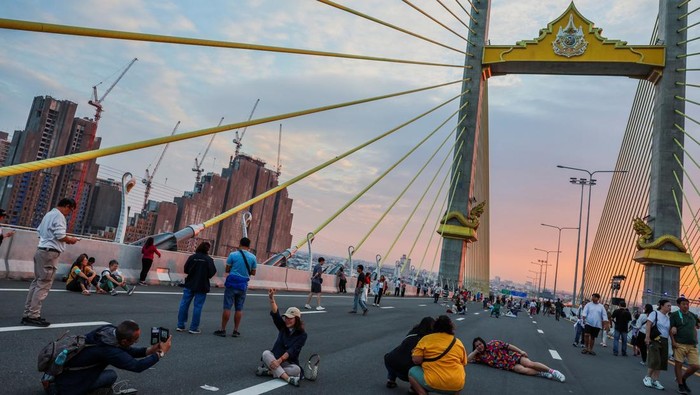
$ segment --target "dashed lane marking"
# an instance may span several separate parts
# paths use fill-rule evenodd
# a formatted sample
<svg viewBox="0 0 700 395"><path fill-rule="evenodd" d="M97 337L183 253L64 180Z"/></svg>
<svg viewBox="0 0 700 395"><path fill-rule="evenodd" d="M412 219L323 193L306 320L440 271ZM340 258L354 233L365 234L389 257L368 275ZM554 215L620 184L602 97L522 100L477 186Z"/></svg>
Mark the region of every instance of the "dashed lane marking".
<svg viewBox="0 0 700 395"><path fill-rule="evenodd" d="M311 314L326 313L326 311L325 310L321 311L314 310L310 311L301 311L301 314Z"/></svg>
<svg viewBox="0 0 700 395"><path fill-rule="evenodd" d="M543 330L539 329L537 329L538 333L543 334L544 333Z"/></svg>
<svg viewBox="0 0 700 395"><path fill-rule="evenodd" d="M421 307L425 307L428 305L424 304L420 304L417 306Z"/></svg>
<svg viewBox="0 0 700 395"><path fill-rule="evenodd" d="M289 384L279 379L275 379L250 387L227 394L228 395L251 395L262 394L276 389L285 386Z"/></svg>
<svg viewBox="0 0 700 395"><path fill-rule="evenodd" d="M480 313L479 312L475 312L474 315L479 315Z"/></svg>
<svg viewBox="0 0 700 395"><path fill-rule="evenodd" d="M94 322L86 322L64 323L52 324L47 327L23 326L0 327L0 332L26 331L29 330L50 329L61 328L73 327L88 326L95 326L106 325L110 324L109 322L99 321Z"/></svg>
<svg viewBox="0 0 700 395"><path fill-rule="evenodd" d="M466 320L465 319L464 317L460 317L460 318L455 319L458 321Z"/></svg>
<svg viewBox="0 0 700 395"><path fill-rule="evenodd" d="M393 306L380 306L381 309L392 309L395 307Z"/></svg>
<svg viewBox="0 0 700 395"><path fill-rule="evenodd" d="M549 349L549 351L553 359L558 360L562 360L561 356L559 354L556 350Z"/></svg>
<svg viewBox="0 0 700 395"><path fill-rule="evenodd" d="M537 322L533 320L532 322L533 324L537 324Z"/></svg>

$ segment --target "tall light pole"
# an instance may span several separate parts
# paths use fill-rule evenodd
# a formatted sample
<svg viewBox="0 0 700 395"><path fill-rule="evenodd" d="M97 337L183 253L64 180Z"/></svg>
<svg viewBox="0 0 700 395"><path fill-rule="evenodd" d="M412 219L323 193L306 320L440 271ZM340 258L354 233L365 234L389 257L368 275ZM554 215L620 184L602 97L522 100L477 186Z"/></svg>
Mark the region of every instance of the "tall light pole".
<svg viewBox="0 0 700 395"><path fill-rule="evenodd" d="M581 229L582 215L584 192L584 186L588 184L589 180L584 178L570 177L570 184L581 185L581 191L580 206L578 228L576 255L575 268L573 289L572 294L573 295L572 306L576 306L576 299L578 295L577 286L577 281L579 261L580 249Z"/></svg>
<svg viewBox="0 0 700 395"><path fill-rule="evenodd" d="M538 260L538 262L543 263L545 266L545 278L544 280L543 291L546 291L546 284L548 271L548 267L552 265L548 263L548 258L550 253L555 252L561 252L557 250L552 250L550 251L542 249L537 248L533 248L538 251L545 252L546 256L545 260Z"/></svg>
<svg viewBox="0 0 700 395"><path fill-rule="evenodd" d="M558 270L560 250L560 246L561 234L562 230L569 230L580 229L573 227L560 227L543 223L540 224L543 226L558 229L558 234L557 253L557 257L555 269L555 273L554 286L553 290L554 298L556 298L557 288Z"/></svg>
<svg viewBox="0 0 700 395"><path fill-rule="evenodd" d="M539 266L538 277L538 291L537 298L539 298L542 291L541 283L542 279L542 268L546 266L546 264L545 263L537 262L531 262L531 264L537 265Z"/></svg>
<svg viewBox="0 0 700 395"><path fill-rule="evenodd" d="M578 171L585 172L589 174L588 182L589 190L588 199L587 218L585 235L584 250L584 255L583 262L581 283L580 300L583 300L584 287L585 283L585 275L587 260L587 248L589 232L590 212L591 200L592 186L595 185L596 180L592 178L594 174L599 173L626 173L626 170L597 170L592 172L588 170L579 168L568 167L568 166L557 165L558 168L560 168Z"/></svg>

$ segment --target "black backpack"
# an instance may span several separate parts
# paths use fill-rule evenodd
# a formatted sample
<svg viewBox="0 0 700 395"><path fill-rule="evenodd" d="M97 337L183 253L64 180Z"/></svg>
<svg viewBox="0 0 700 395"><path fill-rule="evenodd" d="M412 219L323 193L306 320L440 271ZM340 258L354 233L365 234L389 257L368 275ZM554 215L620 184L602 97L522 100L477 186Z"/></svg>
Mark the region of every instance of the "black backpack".
<svg viewBox="0 0 700 395"><path fill-rule="evenodd" d="M86 339L84 335L69 335L67 330L62 336L46 345L40 352L38 356L37 365L38 371L54 377L59 375L63 372L65 363L74 357L86 347L92 346L86 343ZM64 350L66 353L66 358L61 365L56 364L56 359ZM88 369L97 365L78 368L80 369Z"/></svg>

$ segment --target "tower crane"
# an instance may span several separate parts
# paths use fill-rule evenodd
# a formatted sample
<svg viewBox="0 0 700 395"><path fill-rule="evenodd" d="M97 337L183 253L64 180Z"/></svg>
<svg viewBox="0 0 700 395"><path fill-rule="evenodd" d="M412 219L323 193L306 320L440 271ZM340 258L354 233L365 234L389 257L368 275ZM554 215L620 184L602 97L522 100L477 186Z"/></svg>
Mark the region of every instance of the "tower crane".
<svg viewBox="0 0 700 395"><path fill-rule="evenodd" d="M279 128L278 147L277 160L276 167L275 171L278 178L278 183L279 181L279 177L281 173L281 161L280 163L281 149L282 129L282 124L280 124Z"/></svg>
<svg viewBox="0 0 700 395"><path fill-rule="evenodd" d="M236 147L234 158L238 158L242 145L242 140L244 136L247 129L247 125L240 134L240 136L238 129L235 133L236 137L232 140ZM248 118L249 122L252 118L254 113L260 100L261 99L257 99L254 105Z"/></svg>
<svg viewBox="0 0 700 395"><path fill-rule="evenodd" d="M147 167L145 173L145 178L141 181L145 185L144 202L142 211L145 211L150 194L152 186L152 181L166 152L170 143L166 143L151 173ZM171 136L175 134L180 124L180 121L178 121L173 130Z"/></svg>
<svg viewBox="0 0 700 395"><path fill-rule="evenodd" d="M99 83L93 87L93 96L87 103L95 108L94 123L94 133L89 133L88 143L87 141L86 151L92 150L97 130L97 126L103 111L102 102L131 67L138 59L134 57L128 64L112 84L102 96L98 98L97 88L102 82ZM83 161L80 165L80 177L75 195L75 201L80 205L89 163ZM71 215L71 217L68 229L72 231L78 215Z"/></svg>
<svg viewBox="0 0 700 395"><path fill-rule="evenodd" d="M196 172L196 183L200 183L202 173L204 172L202 165L213 142L217 134L213 134L201 158L202 159L195 158L195 164L191 171ZM217 127L221 125L224 119L222 116Z"/></svg>

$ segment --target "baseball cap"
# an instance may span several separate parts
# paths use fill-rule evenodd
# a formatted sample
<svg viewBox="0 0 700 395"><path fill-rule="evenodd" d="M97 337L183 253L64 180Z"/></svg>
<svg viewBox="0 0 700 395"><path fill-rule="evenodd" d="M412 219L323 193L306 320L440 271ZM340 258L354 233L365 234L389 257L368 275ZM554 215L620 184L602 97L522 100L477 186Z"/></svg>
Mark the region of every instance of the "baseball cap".
<svg viewBox="0 0 700 395"><path fill-rule="evenodd" d="M301 317L301 313L299 309L295 307L289 307L283 315L289 318L299 317L300 318Z"/></svg>

